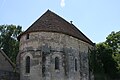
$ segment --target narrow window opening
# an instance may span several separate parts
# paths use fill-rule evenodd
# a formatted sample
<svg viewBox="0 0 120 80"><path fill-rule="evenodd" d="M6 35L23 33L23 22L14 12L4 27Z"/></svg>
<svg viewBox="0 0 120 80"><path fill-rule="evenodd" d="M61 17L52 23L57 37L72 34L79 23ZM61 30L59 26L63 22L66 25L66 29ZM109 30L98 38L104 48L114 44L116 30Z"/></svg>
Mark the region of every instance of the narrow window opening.
<svg viewBox="0 0 120 80"><path fill-rule="evenodd" d="M46 58L44 53L42 53L42 74L43 78L45 75L45 71L46 69L45 64Z"/></svg>
<svg viewBox="0 0 120 80"><path fill-rule="evenodd" d="M27 34L26 37L26 39L29 39L29 34Z"/></svg>
<svg viewBox="0 0 120 80"><path fill-rule="evenodd" d="M57 57L55 57L55 69L59 69L59 58Z"/></svg>
<svg viewBox="0 0 120 80"><path fill-rule="evenodd" d="M26 61L26 73L30 73L30 58L31 57L27 56Z"/></svg>
<svg viewBox="0 0 120 80"><path fill-rule="evenodd" d="M75 59L75 71L77 71L77 59Z"/></svg>

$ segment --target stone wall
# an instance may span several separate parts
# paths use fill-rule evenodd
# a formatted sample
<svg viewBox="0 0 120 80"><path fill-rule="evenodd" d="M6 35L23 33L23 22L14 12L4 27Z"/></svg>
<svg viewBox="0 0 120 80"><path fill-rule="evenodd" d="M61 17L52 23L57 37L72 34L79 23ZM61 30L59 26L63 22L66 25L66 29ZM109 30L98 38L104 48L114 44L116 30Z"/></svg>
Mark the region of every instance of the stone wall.
<svg viewBox="0 0 120 80"><path fill-rule="evenodd" d="M0 70L0 80L19 80L20 78L18 73L8 71Z"/></svg>
<svg viewBox="0 0 120 80"><path fill-rule="evenodd" d="M12 63L5 53L1 50L0 51L0 80L19 80L19 74L14 72L14 67L15 69L14 63Z"/></svg>
<svg viewBox="0 0 120 80"><path fill-rule="evenodd" d="M89 80L89 74L88 57L88 47L91 48L92 46L85 42L77 39L71 36L59 33L45 32L32 32L34 33L30 33L29 39L26 39L26 35L23 35L20 40L20 50L17 61L18 62L20 63L16 64L21 67L18 67L18 68L20 72L20 80ZM30 58L30 72L29 74L25 73L25 61L27 56L31 57ZM58 57L60 60L60 68L59 70L55 70L55 57ZM77 61L77 72L75 69L75 58ZM43 60L42 61L44 55L45 59L43 63Z"/></svg>
<svg viewBox="0 0 120 80"><path fill-rule="evenodd" d="M6 54L0 51L0 70L11 71L13 71L14 68L13 67L8 60L3 54Z"/></svg>

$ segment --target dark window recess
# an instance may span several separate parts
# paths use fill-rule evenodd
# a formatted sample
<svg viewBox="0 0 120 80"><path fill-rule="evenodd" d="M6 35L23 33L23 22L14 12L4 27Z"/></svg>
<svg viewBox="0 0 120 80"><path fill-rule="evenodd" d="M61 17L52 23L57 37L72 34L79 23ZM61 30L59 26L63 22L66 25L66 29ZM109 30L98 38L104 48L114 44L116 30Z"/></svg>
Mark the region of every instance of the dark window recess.
<svg viewBox="0 0 120 80"><path fill-rule="evenodd" d="M45 74L45 65L42 65L42 75L44 78Z"/></svg>
<svg viewBox="0 0 120 80"><path fill-rule="evenodd" d="M29 34L27 34L26 37L26 39L29 39Z"/></svg>
<svg viewBox="0 0 120 80"><path fill-rule="evenodd" d="M59 69L59 58L57 57L55 57L55 69Z"/></svg>
<svg viewBox="0 0 120 80"><path fill-rule="evenodd" d="M30 57L28 55L26 58L26 73L30 73Z"/></svg>
<svg viewBox="0 0 120 80"><path fill-rule="evenodd" d="M75 59L75 71L77 71L77 59Z"/></svg>
<svg viewBox="0 0 120 80"><path fill-rule="evenodd" d="M45 65L46 59L45 53L42 53L42 76L45 77L45 71L46 69Z"/></svg>

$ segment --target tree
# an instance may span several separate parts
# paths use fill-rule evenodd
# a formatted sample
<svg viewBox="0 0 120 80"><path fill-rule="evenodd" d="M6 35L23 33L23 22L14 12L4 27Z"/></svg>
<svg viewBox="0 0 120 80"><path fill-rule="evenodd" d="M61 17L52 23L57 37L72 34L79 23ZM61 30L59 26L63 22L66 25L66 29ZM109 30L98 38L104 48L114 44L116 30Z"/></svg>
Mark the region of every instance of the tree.
<svg viewBox="0 0 120 80"><path fill-rule="evenodd" d="M114 32L111 32L111 35L110 33L106 39L105 44L109 46L113 51L113 56L114 58L117 62L119 66L118 69L119 67L119 71L120 69L120 31L116 32L112 31Z"/></svg>
<svg viewBox="0 0 120 80"><path fill-rule="evenodd" d="M105 78L106 77L106 78L110 77L111 78L115 78L117 76L118 68L117 70L118 64L117 63L112 56L113 52L113 50L108 46L104 43L100 43L96 45L96 49L92 50L91 49L90 61L90 65L92 69L95 76L95 80L104 80ZM106 76L104 76L105 74Z"/></svg>
<svg viewBox="0 0 120 80"><path fill-rule="evenodd" d="M102 64L103 64L104 73L111 77L112 78L116 76L118 71L117 67L118 67L117 63L116 62L112 56L113 52L113 51L110 47L103 43L99 44L97 46L97 53L99 53L99 59L100 59Z"/></svg>
<svg viewBox="0 0 120 80"><path fill-rule="evenodd" d="M106 77L108 79L106 80L110 80L115 78L119 78L120 76L119 77L120 73L120 31L116 32L113 31L112 33L107 36L109 37L106 37L106 41L101 43L97 44L95 49L90 51L90 70L92 70L94 74L95 78L95 80L105 80Z"/></svg>
<svg viewBox="0 0 120 80"><path fill-rule="evenodd" d="M112 31L114 32L111 32L111 35L110 33L106 39L105 43L110 47L111 47L112 51L113 49L114 54L120 54L120 31L116 32Z"/></svg>
<svg viewBox="0 0 120 80"><path fill-rule="evenodd" d="M19 43L17 39L17 37L22 31L22 27L21 26L9 25L0 25L0 47L12 61L15 62L16 61L16 57L18 53L19 49Z"/></svg>
<svg viewBox="0 0 120 80"><path fill-rule="evenodd" d="M90 71L93 72L94 76L94 80L105 80L104 76L104 72L102 63L100 58L99 57L100 54L97 52L97 48L91 50L90 48L89 55L90 53L89 57L89 61Z"/></svg>

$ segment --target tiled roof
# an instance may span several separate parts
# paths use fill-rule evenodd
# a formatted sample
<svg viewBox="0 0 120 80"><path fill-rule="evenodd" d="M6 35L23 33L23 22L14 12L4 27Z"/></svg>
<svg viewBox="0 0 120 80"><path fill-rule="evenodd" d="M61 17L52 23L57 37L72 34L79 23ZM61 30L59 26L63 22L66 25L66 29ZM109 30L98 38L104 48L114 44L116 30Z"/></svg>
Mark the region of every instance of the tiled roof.
<svg viewBox="0 0 120 80"><path fill-rule="evenodd" d="M18 40L20 40L21 36L28 33L33 32L45 31L46 32L56 32L66 34L72 36L88 43L92 45L93 45L93 42L89 39L78 29L72 24L68 22L56 14L49 10L48 10L36 21L24 32L20 35L18 36Z"/></svg>

